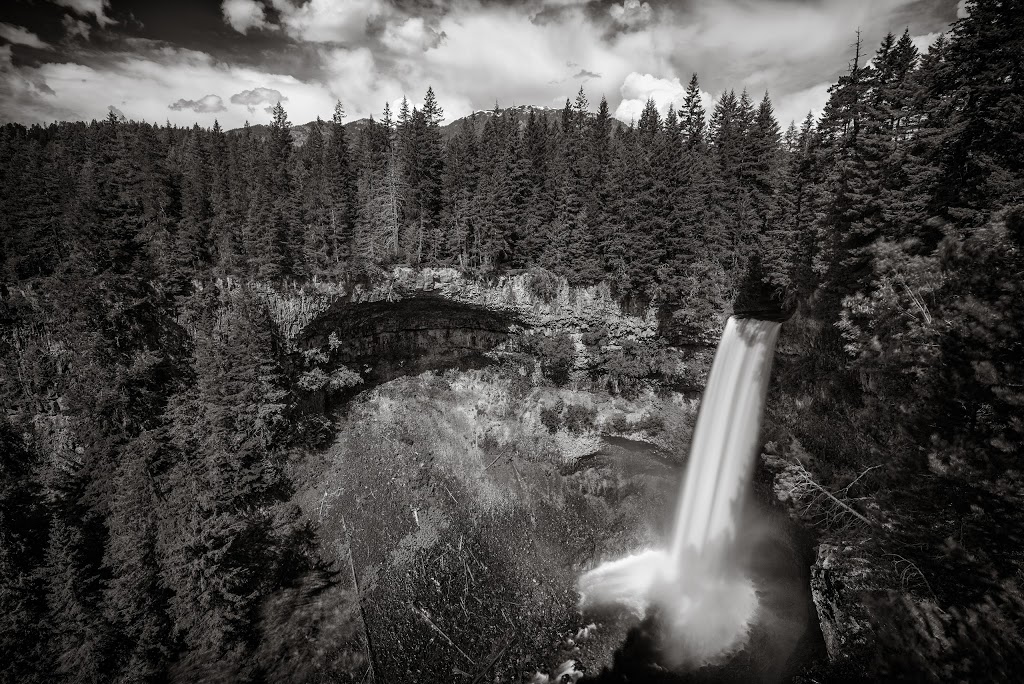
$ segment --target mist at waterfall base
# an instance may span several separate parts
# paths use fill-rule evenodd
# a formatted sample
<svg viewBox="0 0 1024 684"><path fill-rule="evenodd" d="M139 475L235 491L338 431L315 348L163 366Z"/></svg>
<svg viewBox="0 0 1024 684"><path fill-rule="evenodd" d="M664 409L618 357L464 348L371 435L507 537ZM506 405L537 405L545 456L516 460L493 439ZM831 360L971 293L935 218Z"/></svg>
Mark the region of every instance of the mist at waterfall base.
<svg viewBox="0 0 1024 684"><path fill-rule="evenodd" d="M775 642L791 650L805 627L800 601L777 568L765 569L771 546L779 547L779 529L744 505L748 496L774 351L780 327L779 322L730 318L718 346L700 409L678 503L673 531L667 548L643 550L628 557L607 562L579 577L578 586L584 613L626 609L642 621L653 640L659 666L680 672L721 664L748 646L754 628L772 631ZM776 668L759 668L765 673ZM787 654L773 654L784 659Z"/></svg>

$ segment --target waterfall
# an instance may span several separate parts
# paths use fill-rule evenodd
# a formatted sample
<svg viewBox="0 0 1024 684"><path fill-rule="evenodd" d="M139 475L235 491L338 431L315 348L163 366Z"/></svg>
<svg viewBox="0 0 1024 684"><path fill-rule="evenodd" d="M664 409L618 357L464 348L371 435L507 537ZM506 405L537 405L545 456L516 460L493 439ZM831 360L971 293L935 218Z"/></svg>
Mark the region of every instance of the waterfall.
<svg viewBox="0 0 1024 684"><path fill-rule="evenodd" d="M679 498L675 523L668 550L654 549L601 565L580 577L581 607L621 606L643 616L654 603L665 618L667 635L678 647L680 662L706 663L741 646L757 610L757 596L752 584L735 566L737 526L751 478L770 373L780 322L730 318L719 343L702 401Z"/></svg>
<svg viewBox="0 0 1024 684"><path fill-rule="evenodd" d="M752 472L771 367L780 324L766 320L729 318L716 353L697 420L680 498L670 552L670 567L678 569L687 550L707 561L709 554L719 555L727 553L736 535L737 519Z"/></svg>

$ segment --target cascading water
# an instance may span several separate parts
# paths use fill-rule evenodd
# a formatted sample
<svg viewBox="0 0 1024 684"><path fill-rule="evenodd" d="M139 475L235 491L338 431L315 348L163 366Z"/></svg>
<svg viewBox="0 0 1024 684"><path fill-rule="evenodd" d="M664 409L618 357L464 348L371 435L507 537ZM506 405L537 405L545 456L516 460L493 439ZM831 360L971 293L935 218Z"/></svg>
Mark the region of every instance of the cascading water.
<svg viewBox="0 0 1024 684"><path fill-rule="evenodd" d="M745 577L735 562L738 521L751 478L767 389L780 323L749 318L730 318L718 346L700 409L679 501L670 548L649 550L602 565L579 577L582 608L622 605L642 617L650 607L658 608L673 665L704 665L742 647L758 608L757 594L750 579Z"/></svg>

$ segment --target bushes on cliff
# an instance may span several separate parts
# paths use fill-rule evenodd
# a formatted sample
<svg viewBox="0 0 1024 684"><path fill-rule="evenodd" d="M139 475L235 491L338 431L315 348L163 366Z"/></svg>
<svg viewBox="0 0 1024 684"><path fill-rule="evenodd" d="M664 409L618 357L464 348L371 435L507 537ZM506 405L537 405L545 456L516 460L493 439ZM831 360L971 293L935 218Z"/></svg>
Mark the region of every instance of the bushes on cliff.
<svg viewBox="0 0 1024 684"><path fill-rule="evenodd" d="M587 347L592 361L590 371L591 377L614 393L629 396L635 394L644 379L663 374L665 363L664 353L660 344L652 341L640 341L630 338L614 339L607 327L603 325L586 332L582 337L583 344Z"/></svg>
<svg viewBox="0 0 1024 684"><path fill-rule="evenodd" d="M561 278L550 272L545 269L537 267L538 268L531 268L528 272L529 277L525 279L525 283L527 290L532 297L541 301L547 304L551 303L557 296L561 286Z"/></svg>
<svg viewBox="0 0 1024 684"><path fill-rule="evenodd" d="M549 406L543 406L540 410L540 421L547 430L552 433L556 432L562 425L562 413L565 406L564 402L560 398L557 402Z"/></svg>
<svg viewBox="0 0 1024 684"><path fill-rule="evenodd" d="M539 359L541 366L541 372L544 378L558 386L565 385L568 381L576 359L576 349L575 342L572 336L566 333L556 333L549 336L529 335L523 338L522 344L525 351L534 355Z"/></svg>

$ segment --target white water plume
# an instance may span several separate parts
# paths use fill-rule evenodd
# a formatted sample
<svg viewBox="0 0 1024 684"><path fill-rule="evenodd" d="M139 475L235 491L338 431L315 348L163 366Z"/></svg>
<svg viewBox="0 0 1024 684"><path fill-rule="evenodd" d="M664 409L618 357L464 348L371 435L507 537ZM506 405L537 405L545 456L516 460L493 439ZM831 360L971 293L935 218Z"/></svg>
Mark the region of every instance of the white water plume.
<svg viewBox="0 0 1024 684"><path fill-rule="evenodd" d="M652 609L658 612L668 665L695 667L713 662L743 647L758 609L758 597L752 582L737 565L737 526L751 478L772 361L780 326L779 322L730 318L718 346L700 409L681 491L672 539L669 548L646 550L623 559L610 561L581 576L578 583L582 608L620 607L642 617Z"/></svg>

